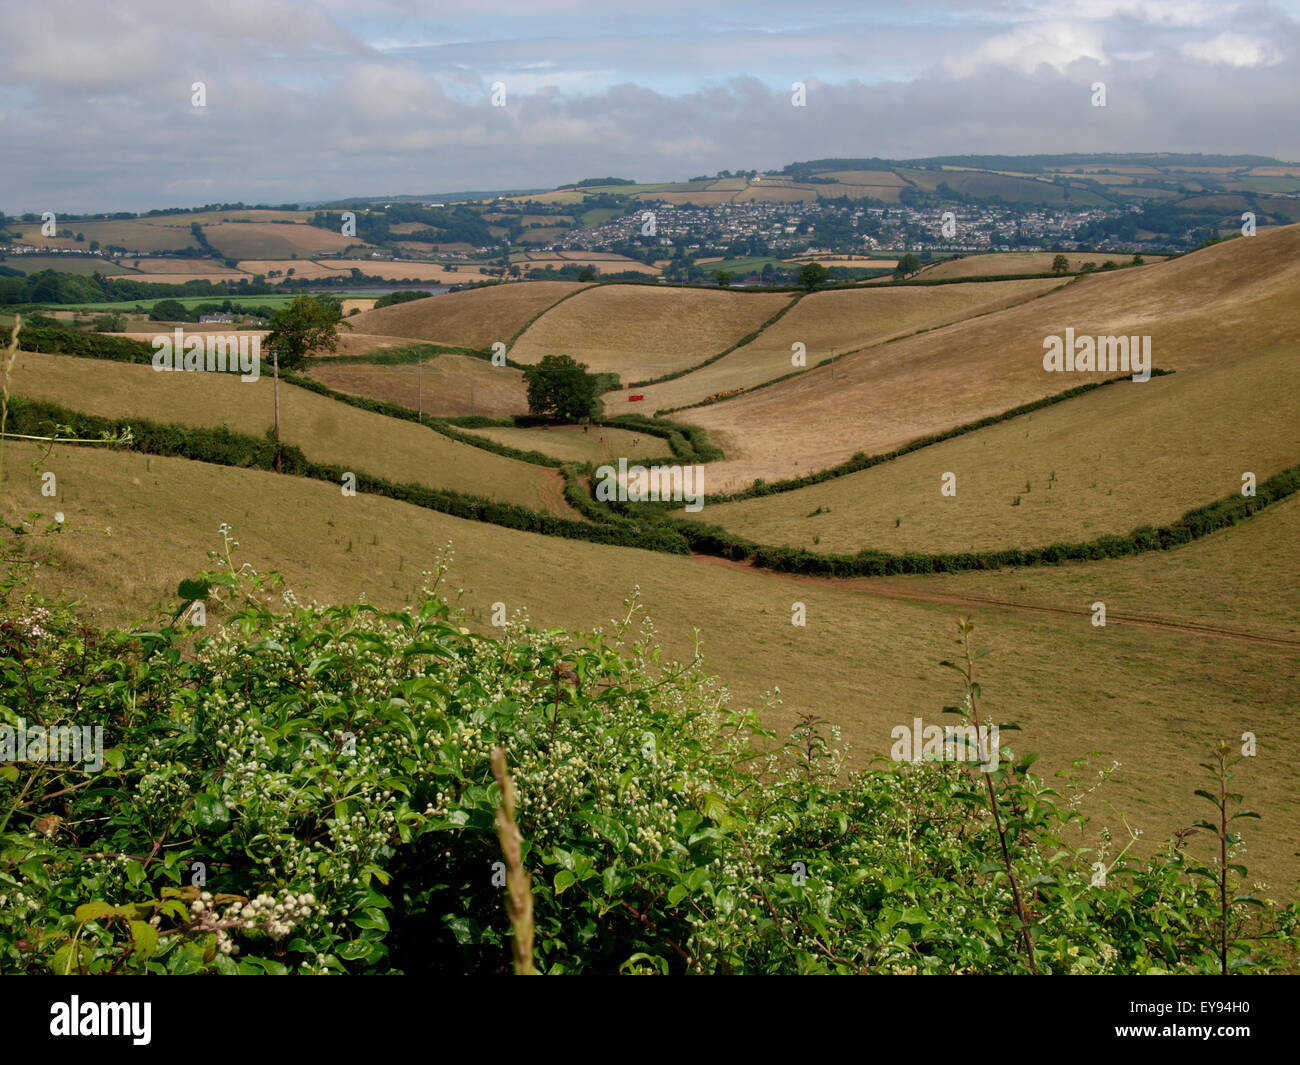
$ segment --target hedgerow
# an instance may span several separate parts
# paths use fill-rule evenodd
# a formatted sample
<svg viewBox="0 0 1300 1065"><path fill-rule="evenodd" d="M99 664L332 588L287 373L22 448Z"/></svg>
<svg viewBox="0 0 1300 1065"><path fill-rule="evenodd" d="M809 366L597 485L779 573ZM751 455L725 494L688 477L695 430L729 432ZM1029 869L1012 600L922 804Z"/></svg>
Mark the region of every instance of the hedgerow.
<svg viewBox="0 0 1300 1065"><path fill-rule="evenodd" d="M517 616L497 639L474 635L437 591L446 558L412 609L386 612L367 605L305 607L234 559L227 528L215 568L178 588L178 608L132 630L95 630L66 606L11 590L0 629L0 718L5 724L98 725L104 729L102 767L20 758L0 765L0 968L9 973L395 973L464 976L507 972L521 944L540 973L1196 973L1282 970L1294 955L1300 908L1240 892L1226 747L1209 763L1217 820L1196 822L1222 841L1232 865L1194 858L1182 833L1142 860L1080 818L1070 793L1049 790L1005 742L991 774L967 763L928 762L849 770L826 723L806 716L782 745L753 709L734 710L699 662L664 663L634 597L607 635L535 631ZM504 796L490 763L496 750L508 756L520 864L508 869L496 828ZM979 718L979 688L966 672L957 691L962 716ZM507 880L532 903L510 923L503 902ZM191 627L190 602L206 602L205 626Z"/></svg>

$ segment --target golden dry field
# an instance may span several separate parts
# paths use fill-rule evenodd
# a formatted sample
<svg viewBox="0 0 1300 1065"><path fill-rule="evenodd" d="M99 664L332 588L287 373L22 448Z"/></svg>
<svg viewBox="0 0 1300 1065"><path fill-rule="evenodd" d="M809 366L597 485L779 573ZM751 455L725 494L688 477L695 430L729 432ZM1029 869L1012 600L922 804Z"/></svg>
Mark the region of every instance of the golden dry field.
<svg viewBox="0 0 1300 1065"><path fill-rule="evenodd" d="M631 459L671 459L672 452L666 440L658 436L598 425L588 426L564 425L545 427L495 427L463 430L524 451L535 451L566 461L601 464L608 462L616 463L620 457Z"/></svg>
<svg viewBox="0 0 1300 1065"><path fill-rule="evenodd" d="M792 491L731 503L710 505L692 516L764 544L788 544L822 552L850 554L865 548L896 552L940 553L1038 547L1128 533L1139 526L1168 524L1191 508L1240 492L1243 472L1254 473L1259 483L1300 461L1300 343L1141 382L1126 381L918 450L878 466ZM955 474L955 495L941 495L941 477ZM1223 410L1251 410L1249 419L1224 418Z"/></svg>
<svg viewBox="0 0 1300 1065"><path fill-rule="evenodd" d="M618 372L624 382L652 378L690 367L723 350L760 326L793 298L785 293L752 294L681 288L654 288L637 285L599 286L555 306L528 328L511 349L511 359L524 363L538 363L546 354L569 354L595 372Z"/></svg>
<svg viewBox="0 0 1300 1065"><path fill-rule="evenodd" d="M289 259L295 256L306 258L325 252L343 252L350 248L366 247L365 243L354 237L345 237L337 232L301 223L245 222L220 222L203 227L209 241L223 256L237 259Z"/></svg>
<svg viewBox="0 0 1300 1065"><path fill-rule="evenodd" d="M1018 303L1052 290L1061 282L1041 279L933 287L854 288L813 293L804 297L757 338L719 360L676 379L638 389L646 398L644 404L649 411L678 408L734 388L749 388L797 370L793 345L804 344L805 364L810 367L831 356L833 347L837 356L925 328L932 328ZM685 421L696 421L700 411L681 412ZM749 299L754 297L733 294L732 298Z"/></svg>
<svg viewBox="0 0 1300 1065"><path fill-rule="evenodd" d="M338 391L405 406L412 410L421 409L421 388L423 396L422 410L428 415L454 417L475 414L495 417L528 413L526 390L522 373L511 367L496 367L483 360L461 355L441 354L424 362L422 374L416 365L346 364L325 357L311 362L309 372L310 377ZM378 338L354 337L348 339L364 341ZM367 350L376 350L386 345L377 344Z"/></svg>
<svg viewBox="0 0 1300 1065"><path fill-rule="evenodd" d="M1057 253L1047 252L1008 252L1004 253L971 254L959 259L945 261L925 268L916 276L921 279L932 279L1020 274L1049 273ZM1132 261L1132 254L1112 252L1070 252L1066 257L1071 272L1078 272L1086 262L1093 262L1099 269L1105 261L1113 261L1119 266L1125 266ZM1162 261L1165 257L1157 255L1143 255L1147 263Z"/></svg>
<svg viewBox="0 0 1300 1065"><path fill-rule="evenodd" d="M775 480L835 465L857 452L883 453L919 437L961 425L1105 376L1099 373L1048 373L1043 368L1044 339L1073 328L1077 335L1151 335L1154 364L1161 369L1188 369L1286 343L1300 334L1300 226L1293 225L1212 246L1168 262L1083 277L1045 296L1002 311L873 348L837 361L834 379L828 366L758 391L690 412L690 421L706 428L728 458L711 471L710 486L719 491L747 486L756 478Z"/></svg>
<svg viewBox="0 0 1300 1065"><path fill-rule="evenodd" d="M405 337L462 347L487 348L497 341L506 342L532 318L565 297L587 286L569 282L516 282L436 296L367 312L348 319L356 332Z"/></svg>
<svg viewBox="0 0 1300 1065"><path fill-rule="evenodd" d="M281 382L280 397L282 439L301 448L310 460L382 477L396 483L412 482L577 517L557 493L559 474L553 470L511 459L450 439L426 427L365 411ZM272 386L269 363L263 362L264 375L254 382L242 382L237 374L157 372L152 367L46 354L23 353L18 359L13 379L14 394L54 403L89 414L113 418L135 417L158 422L207 427L227 426L234 431L261 437L274 422Z"/></svg>

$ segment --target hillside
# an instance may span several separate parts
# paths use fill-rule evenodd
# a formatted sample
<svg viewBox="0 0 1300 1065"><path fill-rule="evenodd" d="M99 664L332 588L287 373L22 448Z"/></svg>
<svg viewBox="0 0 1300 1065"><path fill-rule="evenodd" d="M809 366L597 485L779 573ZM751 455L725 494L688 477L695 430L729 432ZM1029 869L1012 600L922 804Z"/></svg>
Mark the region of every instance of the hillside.
<svg viewBox="0 0 1300 1065"><path fill-rule="evenodd" d="M808 710L841 727L857 764L888 751L891 727L952 702L952 682L935 663L951 653L952 602L899 596L894 582L803 580L684 558L549 538L478 524L364 494L344 501L330 485L266 473L84 448L61 447L41 466L57 473L64 529L32 549L55 552L33 575L41 588L79 593L97 618L126 621L173 595L177 582L207 564L204 551L218 546L217 525L229 522L242 546L237 561L283 572L300 601L337 602L363 595L381 608L409 603L440 547L452 540L456 556L445 582L488 633L494 602L527 614L533 625L591 628L627 613L621 601L638 585L667 655L689 661L698 628L706 660L745 705L767 705L765 693L779 685L782 702L771 704L765 718L783 732ZM1300 648L1121 622L1093 629L1074 580L1093 571L1108 588L1123 574L1132 597L1112 609L1182 620L1181 581L1240 617L1251 609L1240 588L1272 586L1278 529L1294 526L1294 505L1175 552L1035 574L1041 598L1070 609L1061 614L997 605L977 608L981 642L995 649L982 665L983 687L993 713L1024 726L1023 747L1042 752L1045 775L1094 750L1097 764L1124 763L1103 793L1147 833L1141 852L1187 820L1187 787L1208 740L1248 728L1261 735L1261 756L1250 774L1250 805L1264 814L1268 831L1252 838L1252 874L1278 881L1295 877L1300 786L1273 738L1286 734L1289 710L1299 696ZM34 505L33 447L11 443L2 492L7 513L24 513ZM1275 592L1296 616L1295 587L1290 577ZM807 627L791 626L791 602L807 604ZM948 592L959 595L966 576L946 579ZM1219 564L1227 548L1238 563L1228 571ZM1173 564L1178 580L1162 582L1162 568ZM1177 736L1177 742L1152 743L1152 734Z"/></svg>
<svg viewBox="0 0 1300 1065"><path fill-rule="evenodd" d="M718 354L753 331L788 304L792 297L784 293L741 293L683 288L659 288L637 285L598 286L555 306L529 327L510 350L513 361L535 364L548 354L568 354L588 365L591 371L618 373L625 384L680 371Z"/></svg>
<svg viewBox="0 0 1300 1065"><path fill-rule="evenodd" d="M518 282L446 294L365 312L349 319L349 323L357 333L413 338L454 346L485 349L497 342L508 343L513 335L534 317L560 300L586 286L568 282Z"/></svg>
<svg viewBox="0 0 1300 1065"><path fill-rule="evenodd" d="M1225 242L1168 262L1082 277L1065 288L1019 306L837 360L833 379L827 366L747 395L691 412L689 420L706 428L729 458L711 471L711 491L743 487L760 477L771 481L832 466L858 451L880 454L918 437L982 418L1106 375L1095 373L1046 373L1043 368L1044 339L1072 327L1078 335L1151 335L1154 364L1161 369L1188 369L1284 343L1300 334L1300 226L1289 226L1248 238Z"/></svg>
<svg viewBox="0 0 1300 1065"><path fill-rule="evenodd" d="M450 439L426 427L364 411L292 385L280 383L282 438L302 449L311 460L377 476L398 483L409 482L522 505L574 518L578 517L561 497L562 483L556 471L497 455ZM204 427L226 426L235 431L260 437L273 425L273 383L269 374L247 384L231 374L156 372L152 367L45 354L22 353L12 379L15 395L56 403L70 409L109 418L134 418Z"/></svg>
<svg viewBox="0 0 1300 1065"><path fill-rule="evenodd" d="M764 544L794 544L814 551L851 554L865 547L898 553L982 551L1090 540L1106 534L1123 535L1142 525L1167 525L1189 509L1238 492L1246 470L1261 482L1300 461L1300 345L1294 344L1140 382L1124 381L910 453L886 463L797 490L730 503L712 504L692 516ZM946 471L956 474L956 495L942 496L939 480ZM1222 417L1224 409L1252 411L1245 421Z"/></svg>
<svg viewBox="0 0 1300 1065"><path fill-rule="evenodd" d="M671 381L639 388L646 410L669 410L695 403L724 391L755 386L796 371L792 361L795 343L803 344L806 366L814 366L834 352L839 355L922 329L937 327L1017 303L1052 290L1062 282L1047 279L936 287L859 288L817 292L802 297L790 310L751 341L718 360Z"/></svg>

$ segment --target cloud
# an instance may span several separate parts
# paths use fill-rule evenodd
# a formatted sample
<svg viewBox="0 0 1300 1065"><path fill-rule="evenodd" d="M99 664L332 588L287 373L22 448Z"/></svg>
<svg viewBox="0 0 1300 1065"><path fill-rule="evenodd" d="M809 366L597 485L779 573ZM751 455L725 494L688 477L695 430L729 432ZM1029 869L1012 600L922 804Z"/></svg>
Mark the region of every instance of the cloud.
<svg viewBox="0 0 1300 1065"><path fill-rule="evenodd" d="M1234 32L1226 31L1208 40L1184 43L1179 50L1181 54L1204 63L1242 68L1269 66L1282 62L1284 57L1278 47L1270 41L1249 37Z"/></svg>
<svg viewBox="0 0 1300 1065"><path fill-rule="evenodd" d="M1276 117L1295 110L1300 24L1277 8L1252 8L1248 34L1234 26L1230 7L1117 0L971 2L922 0L877 9L829 0L760 0L708 8L678 0L611 13L607 5L489 0L473 5L381 0L363 7L337 0L192 0L181 12L168 0L109 6L92 0L49 0L13 11L0 38L0 130L7 144L41 146L0 156L1 210L139 210L209 201L304 202L348 196L547 186L604 174L668 181L725 168L768 168L819 157L1153 150L1255 153L1300 158L1300 131ZM1098 74L1107 82L1108 108L1090 107L1090 84ZM207 108L190 107L190 84L207 82ZM807 108L791 107L790 84L808 84ZM491 107L490 84L507 83L507 107Z"/></svg>
<svg viewBox="0 0 1300 1065"><path fill-rule="evenodd" d="M987 40L970 55L946 57L945 66L953 76L966 77L988 67L1001 67L1026 75L1031 75L1044 65L1062 73L1078 60L1091 60L1104 67L1108 62L1100 33L1093 28L1062 21L1022 25Z"/></svg>

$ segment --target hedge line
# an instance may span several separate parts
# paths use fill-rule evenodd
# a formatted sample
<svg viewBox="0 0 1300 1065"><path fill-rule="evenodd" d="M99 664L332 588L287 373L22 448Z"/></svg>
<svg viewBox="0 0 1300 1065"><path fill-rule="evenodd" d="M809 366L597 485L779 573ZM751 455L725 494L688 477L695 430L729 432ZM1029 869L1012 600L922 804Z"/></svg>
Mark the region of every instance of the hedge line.
<svg viewBox="0 0 1300 1065"><path fill-rule="evenodd" d="M685 376L713 363L728 355L739 348L752 342L779 320L809 293L800 292L772 316L761 324L757 330L746 335L719 353L709 357L700 363L659 377L630 383L628 388L639 388L666 382Z"/></svg>
<svg viewBox="0 0 1300 1065"><path fill-rule="evenodd" d="M67 410L52 404L13 397L9 406L10 431L47 436L55 424L71 425L79 436L93 437L105 432L115 434L128 425L133 433L132 449L143 453L170 456L234 467L274 470L277 451L281 458L281 472L340 485L345 472L353 472L359 490L458 517L545 535L678 554L690 553L685 536L666 526L650 526L626 520L604 520L594 525L546 514L521 506L411 483L400 484L342 467L310 462L298 447L276 443L268 431L266 439L235 433L225 428L197 428L160 424L138 419L108 419Z"/></svg>
<svg viewBox="0 0 1300 1065"><path fill-rule="evenodd" d="M57 327L31 326L24 324L19 334L19 343L22 350L44 353L54 353L138 364L150 364L155 351L149 342L111 335L85 332ZM171 330L159 334L171 336Z"/></svg>
<svg viewBox="0 0 1300 1065"><path fill-rule="evenodd" d="M706 503L732 502L781 493L814 485L890 461L912 452L1073 398L1098 388L1129 381L1132 375L1121 375L1104 381L1086 383L1056 394L938 433L922 437L890 452L869 456L859 452L841 464L811 474L772 483L757 483L751 487L734 492L706 496ZM1175 371L1152 368L1151 377L1171 375Z"/></svg>
<svg viewBox="0 0 1300 1065"><path fill-rule="evenodd" d="M900 555L866 549L853 555L817 554L802 548L765 546L737 537L717 526L705 526L678 518L673 525L689 541L694 552L738 560L751 560L755 566L776 571L827 577L862 577L902 574L950 573L969 570L1053 564L1130 556L1149 551L1172 549L1236 524L1300 490L1300 466L1293 466L1258 485L1254 498L1235 494L1189 511L1168 526L1142 526L1125 535L1105 535L1090 541L1054 544L1044 547L995 551L935 554L907 553Z"/></svg>

